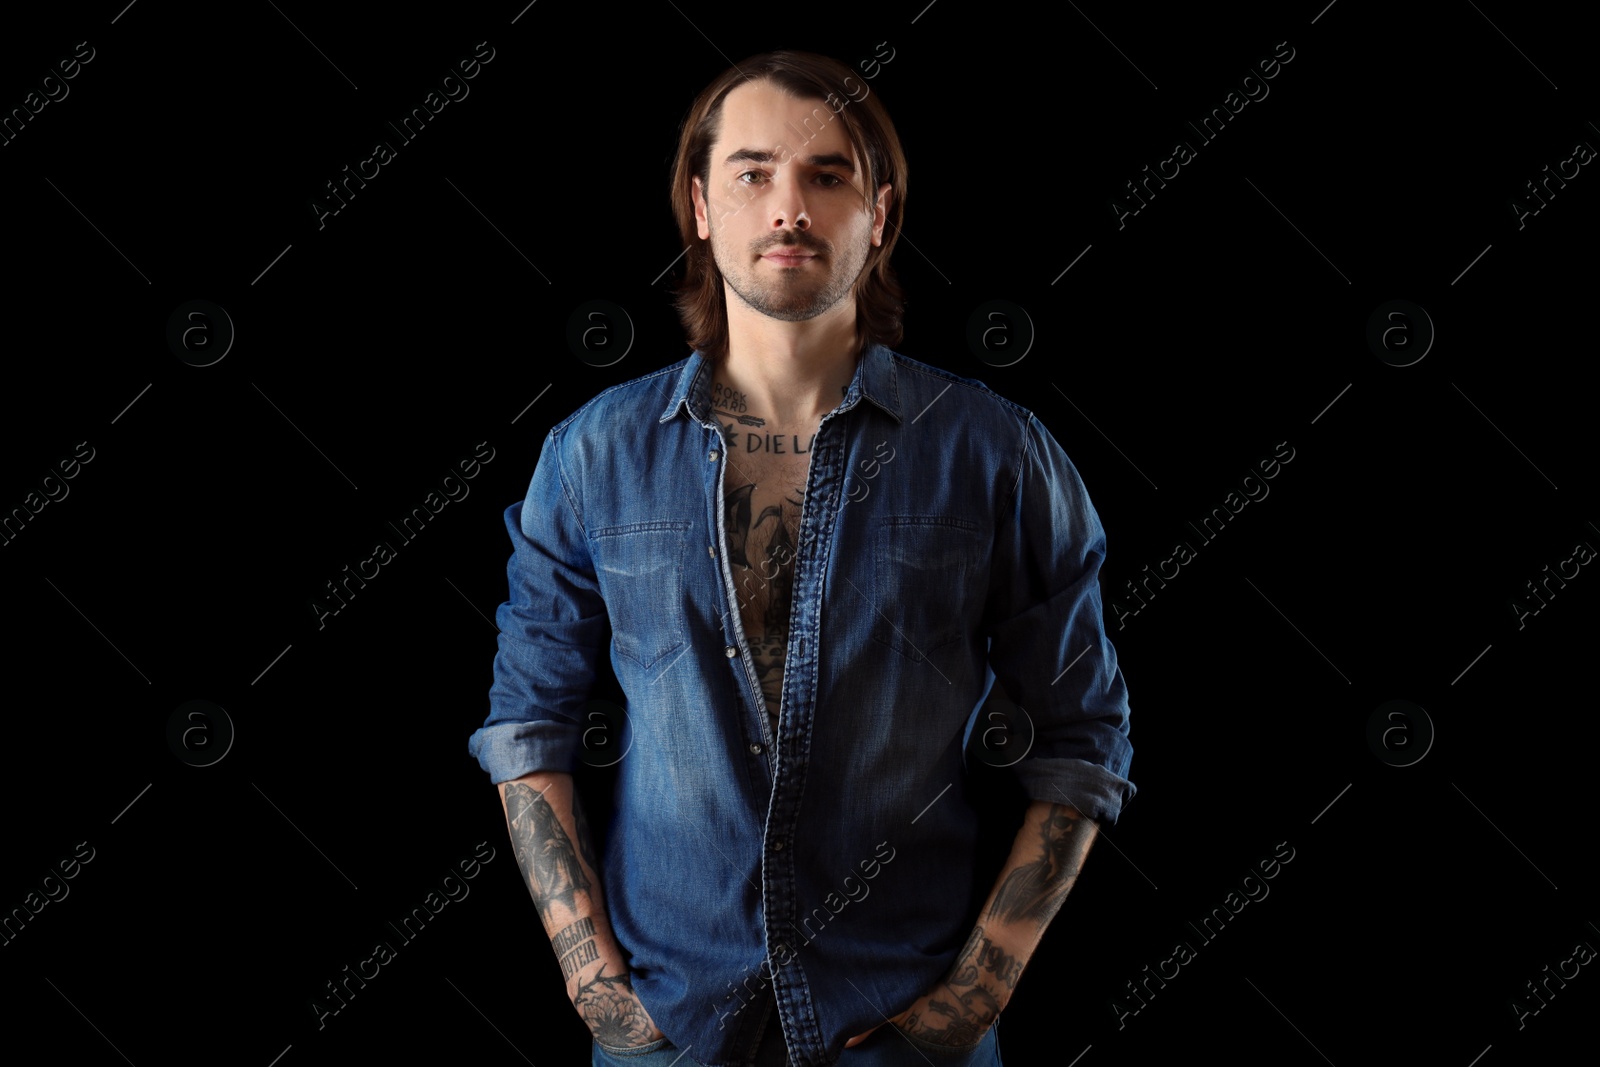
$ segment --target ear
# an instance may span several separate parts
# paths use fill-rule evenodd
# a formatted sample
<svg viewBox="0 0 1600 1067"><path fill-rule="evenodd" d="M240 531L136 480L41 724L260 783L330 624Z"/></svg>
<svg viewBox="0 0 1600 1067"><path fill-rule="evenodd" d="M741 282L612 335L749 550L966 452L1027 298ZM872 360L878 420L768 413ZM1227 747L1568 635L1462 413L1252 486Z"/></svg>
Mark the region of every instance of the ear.
<svg viewBox="0 0 1600 1067"><path fill-rule="evenodd" d="M874 218L870 243L874 246L881 246L883 230L887 219L887 213L893 201L893 189L889 183L885 183L879 188L874 205Z"/></svg>
<svg viewBox="0 0 1600 1067"><path fill-rule="evenodd" d="M692 179L692 197L694 205L698 236L703 240L710 238L710 230L707 204L699 177L697 176Z"/></svg>

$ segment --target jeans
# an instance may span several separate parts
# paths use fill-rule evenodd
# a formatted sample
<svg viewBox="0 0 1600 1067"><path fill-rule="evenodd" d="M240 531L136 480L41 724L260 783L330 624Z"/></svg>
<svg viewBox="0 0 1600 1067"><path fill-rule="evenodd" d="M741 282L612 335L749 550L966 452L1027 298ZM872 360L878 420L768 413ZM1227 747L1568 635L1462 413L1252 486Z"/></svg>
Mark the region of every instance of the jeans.
<svg viewBox="0 0 1600 1067"><path fill-rule="evenodd" d="M989 1030L975 1049L963 1050L937 1047L916 1041L887 1024L875 1031L865 1042L843 1051L838 1067L925 1067L929 1062L939 1067L1002 1067L997 1036L997 1024ZM664 1038L657 1042L635 1050L611 1051L595 1042L591 1067L703 1067ZM780 1029L774 1024L768 1029L757 1053L754 1067L786 1067L787 1059Z"/></svg>

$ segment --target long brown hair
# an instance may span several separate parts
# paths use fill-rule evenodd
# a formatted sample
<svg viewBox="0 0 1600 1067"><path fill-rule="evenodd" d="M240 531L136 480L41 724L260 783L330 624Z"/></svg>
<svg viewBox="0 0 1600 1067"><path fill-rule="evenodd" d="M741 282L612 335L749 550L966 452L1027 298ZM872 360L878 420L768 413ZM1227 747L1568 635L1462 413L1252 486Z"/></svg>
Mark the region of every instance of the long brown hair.
<svg viewBox="0 0 1600 1067"><path fill-rule="evenodd" d="M863 344L877 342L892 347L901 341L904 294L889 265L898 236L905 205L907 162L894 127L880 101L847 66L827 56L784 49L751 57L722 73L698 95L682 124L672 180L672 209L687 249L684 278L677 289L675 303L691 346L718 360L726 353L728 331L723 278L714 261L709 242L699 239L691 183L698 176L710 206L710 153L717 136L723 102L730 90L747 80L768 80L798 98L820 100L842 121L857 158L868 162L867 204L881 183L890 182L892 193L881 244L870 249L854 290L857 312L857 330Z"/></svg>

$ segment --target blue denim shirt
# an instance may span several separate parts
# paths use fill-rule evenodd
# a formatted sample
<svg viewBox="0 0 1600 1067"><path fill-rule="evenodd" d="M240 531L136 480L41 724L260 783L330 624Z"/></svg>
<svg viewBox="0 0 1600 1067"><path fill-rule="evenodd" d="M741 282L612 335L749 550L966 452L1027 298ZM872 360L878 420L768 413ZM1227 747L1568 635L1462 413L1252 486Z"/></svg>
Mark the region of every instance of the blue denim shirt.
<svg viewBox="0 0 1600 1067"><path fill-rule="evenodd" d="M822 419L810 455L793 577L793 604L777 734L773 733L742 627L724 523L724 439L709 402L713 365L701 354L602 393L549 431L525 498L504 512L513 547L488 717L469 748L496 784L536 771L573 771L599 654L606 651L625 696L633 746L617 766L616 805L599 872L612 928L629 961L636 993L667 1038L702 1064L741 1065L754 1053L764 1025L780 1023L796 1064L833 1064L847 1039L901 1011L943 976L970 932L970 901L986 894L972 861L981 825L962 789L967 736L994 683L1024 713L1032 741L1013 769L1030 799L1069 804L1109 825L1132 794L1127 689L1105 629L1098 579L1106 537L1080 477L1055 439L1030 412L977 382L869 344L841 404Z"/></svg>

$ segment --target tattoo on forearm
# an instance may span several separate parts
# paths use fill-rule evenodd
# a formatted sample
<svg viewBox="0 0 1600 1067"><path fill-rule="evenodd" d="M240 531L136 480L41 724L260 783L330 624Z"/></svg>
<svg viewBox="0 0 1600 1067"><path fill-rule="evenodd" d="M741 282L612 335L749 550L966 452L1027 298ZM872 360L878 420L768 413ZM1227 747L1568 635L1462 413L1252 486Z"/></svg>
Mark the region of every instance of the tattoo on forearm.
<svg viewBox="0 0 1600 1067"><path fill-rule="evenodd" d="M598 947L592 918L586 917L566 927L552 938L552 944L559 960L564 979L570 979L572 975L583 967L599 958Z"/></svg>
<svg viewBox="0 0 1600 1067"><path fill-rule="evenodd" d="M931 1044L950 1046L970 1046L976 1044L998 1016L1000 1009L994 997L981 986L975 985L962 989L951 988L952 996L936 995L929 1000L926 1015L914 1012L901 1025L907 1032Z"/></svg>
<svg viewBox="0 0 1600 1067"><path fill-rule="evenodd" d="M626 973L607 977L603 966L589 982L580 982L573 1003L596 1040L603 1045L615 1048L631 1048L648 1042L652 1037L653 1027L632 989L631 982Z"/></svg>
<svg viewBox="0 0 1600 1067"><path fill-rule="evenodd" d="M939 991L930 997L925 1013L912 1012L900 1026L926 1043L947 1046L970 1046L976 1044L998 1016L1001 1010L996 992L984 981L982 972L993 973L1003 981L1011 989L1023 966L1014 958L995 947L980 924L972 932Z"/></svg>
<svg viewBox="0 0 1600 1067"><path fill-rule="evenodd" d="M552 938L552 945L558 956L564 956L581 942L594 936L593 921L591 917L583 917L560 931Z"/></svg>
<svg viewBox="0 0 1600 1067"><path fill-rule="evenodd" d="M986 937L981 937L976 956L976 966L992 974L1004 984L1008 990L1014 990L1023 968L1022 962L992 942Z"/></svg>
<svg viewBox="0 0 1600 1067"><path fill-rule="evenodd" d="M559 902L572 909L578 893L588 891L590 884L581 867L572 842L562 828L553 808L543 795L517 781L506 786L505 802L511 838L518 863L528 883L531 895L546 923L552 918L554 905Z"/></svg>
<svg viewBox="0 0 1600 1067"><path fill-rule="evenodd" d="M1080 812L1067 805L1052 805L1039 827L1039 850L1037 859L1014 869L1002 883L988 912L988 917L1004 922L1031 920L1043 927L1054 916L1079 872L1081 853Z"/></svg>
<svg viewBox="0 0 1600 1067"><path fill-rule="evenodd" d="M560 960L563 979L566 980L583 967L599 959L598 944L593 938L582 943Z"/></svg>

